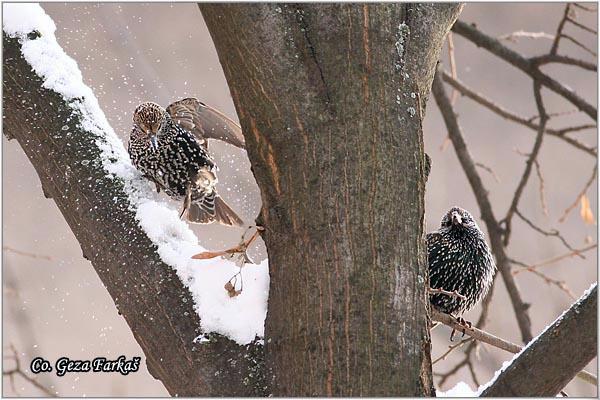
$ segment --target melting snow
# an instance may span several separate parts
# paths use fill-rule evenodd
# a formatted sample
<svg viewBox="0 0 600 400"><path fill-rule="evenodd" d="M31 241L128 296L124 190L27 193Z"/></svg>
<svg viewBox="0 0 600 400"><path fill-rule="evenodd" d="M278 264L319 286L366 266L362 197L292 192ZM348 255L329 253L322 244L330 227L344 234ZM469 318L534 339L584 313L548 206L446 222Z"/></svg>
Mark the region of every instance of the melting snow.
<svg viewBox="0 0 600 400"><path fill-rule="evenodd" d="M5 33L20 40L24 58L44 81L43 86L60 94L81 117L82 128L97 137L97 142L103 153L103 166L110 175L123 180L129 199L131 209L136 212L136 218L152 242L157 245L159 255L164 262L174 268L182 282L189 288L195 303L195 308L201 320L201 327L204 332L215 332L225 335L240 344L250 343L256 336L263 337L269 285L268 265L266 260L259 265L246 265L242 270L245 288L239 296L230 299L223 286L239 270L235 263L224 259L192 260L191 255L205 251L187 224L179 219L178 211L170 208L133 166L123 144L108 123L91 89L83 83L82 75L75 61L66 54L57 42L54 34L56 27L51 19L37 3L3 3L3 29ZM27 35L35 30L42 35L31 41Z"/></svg>

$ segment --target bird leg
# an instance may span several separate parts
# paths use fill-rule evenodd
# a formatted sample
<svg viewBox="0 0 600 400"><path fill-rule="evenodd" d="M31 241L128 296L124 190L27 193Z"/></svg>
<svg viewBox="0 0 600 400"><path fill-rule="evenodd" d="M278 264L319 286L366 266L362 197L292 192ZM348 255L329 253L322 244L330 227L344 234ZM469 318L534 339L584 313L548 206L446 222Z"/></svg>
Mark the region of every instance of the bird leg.
<svg viewBox="0 0 600 400"><path fill-rule="evenodd" d="M225 250L214 252L207 252L199 253L193 256L192 255L192 259L208 259L220 256L229 256L230 258L238 254L244 263L254 263L247 254L247 249L254 241L258 236L261 231L264 231L264 227L260 226L256 226L256 230L250 238L246 240L244 239L245 235L251 227L250 226L242 236L240 243L236 246Z"/></svg>
<svg viewBox="0 0 600 400"><path fill-rule="evenodd" d="M192 192L189 183L186 189L186 195L184 201L182 210L180 215L180 219L181 219L186 211L189 207L191 203L191 196Z"/></svg>

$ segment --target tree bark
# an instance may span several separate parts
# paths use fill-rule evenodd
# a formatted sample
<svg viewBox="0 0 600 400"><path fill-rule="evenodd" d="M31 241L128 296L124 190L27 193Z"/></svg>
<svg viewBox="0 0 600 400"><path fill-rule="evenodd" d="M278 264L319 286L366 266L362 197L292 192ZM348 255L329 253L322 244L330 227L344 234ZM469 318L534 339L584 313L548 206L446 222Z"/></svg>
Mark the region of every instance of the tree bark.
<svg viewBox="0 0 600 400"><path fill-rule="evenodd" d="M562 318L558 319L538 338L521 353L506 370L502 372L492 384L482 392L481 397L551 397L555 396L592 360L597 356L597 285L589 293L577 302L566 312Z"/></svg>
<svg viewBox="0 0 600 400"><path fill-rule="evenodd" d="M212 335L209 343L195 345L194 340L200 333L198 315L194 309L192 297L172 268L162 262L150 240L138 225L121 180L111 178L103 168L98 143L102 138L80 127L81 120L75 106L78 99L68 104L60 94L42 87L43 82L23 57L19 40L4 35L3 93L4 107L4 135L18 141L39 175L45 196L54 200L80 244L84 257L91 262L144 352L149 372L164 384L170 394L182 396L256 396L264 393L259 374L262 346L239 346L221 335Z"/></svg>
<svg viewBox="0 0 600 400"><path fill-rule="evenodd" d="M200 7L215 44L240 118L253 171L261 191L263 206L258 220L266 229L263 234L269 258L271 280L266 330L266 359L272 395L283 396L341 395L350 396L429 396L433 394L429 332L427 326L428 298L424 287L428 279L423 235L424 223L424 160L421 118L444 37L460 11L461 4L342 4L316 5L272 4L232 5L200 3Z"/></svg>

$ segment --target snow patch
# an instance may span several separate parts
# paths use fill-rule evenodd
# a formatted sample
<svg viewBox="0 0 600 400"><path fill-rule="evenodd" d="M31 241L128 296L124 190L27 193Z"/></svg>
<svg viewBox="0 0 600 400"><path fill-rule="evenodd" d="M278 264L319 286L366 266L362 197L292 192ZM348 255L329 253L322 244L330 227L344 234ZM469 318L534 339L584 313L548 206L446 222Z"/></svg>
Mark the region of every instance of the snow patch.
<svg viewBox="0 0 600 400"><path fill-rule="evenodd" d="M151 184L133 167L123 144L110 126L91 89L83 83L82 75L75 61L66 54L57 42L54 34L56 27L51 19L37 3L4 3L3 8L3 31L10 36L18 38L22 46L22 53L25 59L43 80L43 87L58 92L80 117L81 127L95 136L102 153L102 163L109 176L122 180L129 199L130 209L134 211L141 227L156 246L159 255L164 262L174 268L184 285L189 288L201 321L202 332L213 332L225 335L239 344L251 343L255 338L264 336L264 322L266 315L269 284L268 264L266 260L258 265L247 265L242 268L244 288L239 296L230 299L223 285L240 269L234 262L222 259L192 260L191 255L205 251L187 224L179 219L178 211L168 207L164 197L156 194ZM36 30L40 35L28 35Z"/></svg>
<svg viewBox="0 0 600 400"><path fill-rule="evenodd" d="M469 385L462 381L457 383L454 387L445 392L437 391L436 393L436 397L477 397L477 392L473 391Z"/></svg>

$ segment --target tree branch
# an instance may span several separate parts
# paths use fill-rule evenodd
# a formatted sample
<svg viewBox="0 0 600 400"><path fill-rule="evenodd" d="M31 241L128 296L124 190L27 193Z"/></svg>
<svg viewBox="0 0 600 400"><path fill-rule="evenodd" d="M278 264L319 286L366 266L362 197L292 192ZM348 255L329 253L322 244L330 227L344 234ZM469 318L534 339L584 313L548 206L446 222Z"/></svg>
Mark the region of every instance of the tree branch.
<svg viewBox="0 0 600 400"><path fill-rule="evenodd" d="M526 185L541 147L544 135L545 126L548 120L548 116L544 107L541 95L541 86L536 82L534 82L534 93L540 121L538 132L533 148L529 156L523 173L512 200L506 216L500 223L505 222L504 246L507 246L509 241L513 216L517 209L521 196Z"/></svg>
<svg viewBox="0 0 600 400"><path fill-rule="evenodd" d="M554 396L586 366L597 354L597 284L583 296L531 343L519 352L507 368L502 371L496 379L491 381L481 394L482 397L502 397L506 396L515 397L549 397Z"/></svg>
<svg viewBox="0 0 600 400"><path fill-rule="evenodd" d="M457 79L455 79L444 70L442 74L444 81L464 95L493 112L508 120L525 126L535 131L539 131L539 125L504 108L488 98L476 92ZM558 130L550 128L545 128L545 133L554 136L587 153L595 157L597 153L593 148L588 147L580 142L565 135L566 133L583 129L594 128L595 125L587 124Z"/></svg>
<svg viewBox="0 0 600 400"><path fill-rule="evenodd" d="M452 30L472 42L479 47L482 47L519 69L530 76L544 86L563 97L584 112L590 116L593 120L597 119L597 109L577 95L574 91L540 71L533 62L515 51L503 45L500 41L481 32L474 26L458 20L454 25Z"/></svg>

